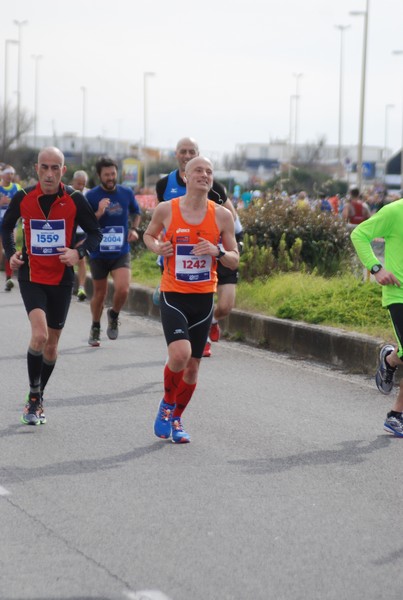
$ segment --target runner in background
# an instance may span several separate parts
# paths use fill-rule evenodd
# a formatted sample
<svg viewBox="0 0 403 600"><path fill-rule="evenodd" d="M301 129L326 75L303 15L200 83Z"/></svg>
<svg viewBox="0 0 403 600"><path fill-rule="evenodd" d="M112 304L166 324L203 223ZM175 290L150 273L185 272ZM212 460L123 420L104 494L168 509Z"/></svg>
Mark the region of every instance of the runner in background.
<svg viewBox="0 0 403 600"><path fill-rule="evenodd" d="M85 289L85 283L87 274L86 263L85 259L78 262L77 269L77 278L78 282L77 297L78 301L82 301L86 300L87 296ZM87 186L88 176L84 170L79 170L74 172L71 186L85 195L88 190ZM82 244L85 239L85 233L79 225L76 232L76 241L77 245Z"/></svg>
<svg viewBox="0 0 403 600"><path fill-rule="evenodd" d="M107 311L107 317L108 323L106 332L109 339L116 340L119 332L119 313L127 299L130 285L131 273L130 243L138 241L139 237L137 229L141 219L141 212L138 204L131 189L117 184L118 172L118 165L112 158L104 157L96 162L96 170L101 184L87 192L86 198L93 209L99 222L103 235L102 241L97 249L90 253L89 263L93 282L93 295L90 303L91 308L92 322L88 341L89 345L96 347L100 345L101 320L108 289L108 278L110 274L113 280L114 290L111 307Z"/></svg>
<svg viewBox="0 0 403 600"><path fill-rule="evenodd" d="M1 240L1 232L3 219L6 211L12 198L21 187L19 184L14 182L15 174L15 169L10 165L5 165L1 173L0 188L0 257L3 258L3 248ZM13 273L8 260L4 256L4 268L6 280L5 285L5 291L11 291L14 286Z"/></svg>

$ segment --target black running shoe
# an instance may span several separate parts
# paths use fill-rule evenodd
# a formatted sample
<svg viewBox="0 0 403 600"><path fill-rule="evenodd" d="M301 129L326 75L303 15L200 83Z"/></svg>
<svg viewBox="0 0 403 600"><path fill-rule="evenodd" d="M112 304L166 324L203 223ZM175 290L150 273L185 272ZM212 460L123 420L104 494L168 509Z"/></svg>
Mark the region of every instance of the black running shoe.
<svg viewBox="0 0 403 600"><path fill-rule="evenodd" d="M403 422L402 418L392 416L389 412L386 419L384 423L384 430L393 435L397 437L403 437Z"/></svg>
<svg viewBox="0 0 403 600"><path fill-rule="evenodd" d="M40 394L36 395L28 393L26 397L26 403L24 407L23 415L21 417L21 423L28 425L38 425L46 423L46 418L43 409L42 403L42 399Z"/></svg>
<svg viewBox="0 0 403 600"><path fill-rule="evenodd" d="M108 338L112 340L116 340L118 336L119 330L119 322L117 318L113 318L111 315L111 309L110 307L107 311L108 325L106 333L107 333Z"/></svg>
<svg viewBox="0 0 403 600"><path fill-rule="evenodd" d="M386 395L390 394L393 389L396 367L392 367L387 363L386 358L394 349L393 345L387 344L382 347L380 351L380 361L378 369L376 373L375 379L378 390L382 393Z"/></svg>
<svg viewBox="0 0 403 600"><path fill-rule="evenodd" d="M91 326L90 333L88 341L88 344L91 346L96 347L100 346L100 328L98 327Z"/></svg>

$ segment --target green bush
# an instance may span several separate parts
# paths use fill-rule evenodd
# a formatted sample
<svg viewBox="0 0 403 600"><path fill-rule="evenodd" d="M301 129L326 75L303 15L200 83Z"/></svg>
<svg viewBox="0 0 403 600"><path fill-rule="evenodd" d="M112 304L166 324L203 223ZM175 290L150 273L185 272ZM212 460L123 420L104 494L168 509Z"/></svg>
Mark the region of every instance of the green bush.
<svg viewBox="0 0 403 600"><path fill-rule="evenodd" d="M244 249L240 259L239 269L242 280L250 282L257 278L264 278L276 272L305 271L305 266L301 259L302 241L298 237L290 249L287 247L285 235L281 237L277 256L274 256L273 248L259 247L256 240L256 236L244 235Z"/></svg>
<svg viewBox="0 0 403 600"><path fill-rule="evenodd" d="M263 203L256 202L249 205L240 215L245 232L256 240L256 245L260 248L271 249L275 260L289 257L291 261L296 260L295 252L299 253L298 260L305 265L308 271L315 271L320 274L329 276L338 272L342 263L351 256L352 251L350 242L349 233L344 223L338 218L331 214L308 208L301 208L280 200L270 200ZM285 270L289 270L288 260L285 260Z"/></svg>

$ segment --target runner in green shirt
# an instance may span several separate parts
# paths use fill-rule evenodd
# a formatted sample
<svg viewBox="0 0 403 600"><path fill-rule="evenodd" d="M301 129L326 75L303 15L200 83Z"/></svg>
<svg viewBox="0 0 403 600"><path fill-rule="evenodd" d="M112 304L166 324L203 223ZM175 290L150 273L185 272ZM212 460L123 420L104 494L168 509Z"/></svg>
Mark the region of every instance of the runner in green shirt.
<svg viewBox="0 0 403 600"><path fill-rule="evenodd" d="M388 308L397 341L397 348L389 344L383 346L380 351L380 363L375 378L378 389L385 394L390 394L393 388L396 368L403 363L403 289L402 285L403 281L403 198L384 207L370 218L357 226L351 233L351 239L359 258L363 264L374 276L376 280L382 286L382 306ZM398 437L403 437L403 379L400 384L399 392L391 411L387 415L384 425L384 430ZM372 249L371 242L377 238L384 238L385 244L385 252L384 267L379 261Z"/></svg>

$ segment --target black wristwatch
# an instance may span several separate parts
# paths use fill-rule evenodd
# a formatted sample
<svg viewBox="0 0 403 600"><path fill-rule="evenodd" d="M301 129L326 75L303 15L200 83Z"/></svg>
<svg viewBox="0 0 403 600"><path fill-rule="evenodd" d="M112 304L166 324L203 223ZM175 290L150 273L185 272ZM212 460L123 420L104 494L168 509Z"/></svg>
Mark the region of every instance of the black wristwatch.
<svg viewBox="0 0 403 600"><path fill-rule="evenodd" d="M79 245L81 246L76 247L77 253L78 251L79 258L80 260L87 256L88 253L87 252L83 246L84 245Z"/></svg>
<svg viewBox="0 0 403 600"><path fill-rule="evenodd" d="M376 264L371 268L370 273L374 275L380 271L383 267L382 264Z"/></svg>
<svg viewBox="0 0 403 600"><path fill-rule="evenodd" d="M219 252L217 256L216 257L217 260L219 260L224 256L225 256L226 253L219 247L221 246L217 246L217 248Z"/></svg>

